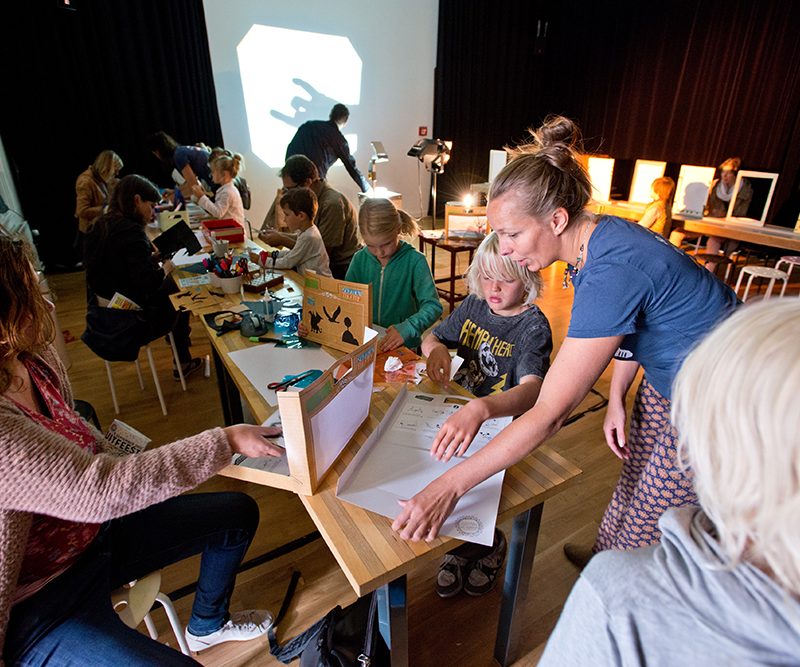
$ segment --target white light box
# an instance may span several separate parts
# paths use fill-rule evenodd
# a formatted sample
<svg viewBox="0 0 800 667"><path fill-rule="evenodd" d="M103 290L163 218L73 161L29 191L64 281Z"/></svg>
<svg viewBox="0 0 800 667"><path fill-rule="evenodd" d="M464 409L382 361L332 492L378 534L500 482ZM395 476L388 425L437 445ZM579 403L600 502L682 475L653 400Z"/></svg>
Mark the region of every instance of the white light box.
<svg viewBox="0 0 800 667"><path fill-rule="evenodd" d="M766 172L740 170L737 174L726 220L730 222L760 226L764 226L779 174ZM752 193L751 199L745 215L739 216L734 216L732 211L736 210L737 202L749 189ZM742 184L745 179L751 187L742 189Z"/></svg>
<svg viewBox="0 0 800 667"><path fill-rule="evenodd" d="M632 202L648 203L652 202L651 185L654 180L663 176L666 166L666 162L637 159L635 165L633 177L629 196L628 200Z"/></svg>
<svg viewBox="0 0 800 667"><path fill-rule="evenodd" d="M710 187L716 171L715 167L688 165L682 165L677 183L672 213L699 219L703 217L705 206L708 196Z"/></svg>
<svg viewBox="0 0 800 667"><path fill-rule="evenodd" d="M615 161L614 158L593 156L589 156L587 162L587 169L592 187L592 200L600 202L606 202L610 201L611 186Z"/></svg>

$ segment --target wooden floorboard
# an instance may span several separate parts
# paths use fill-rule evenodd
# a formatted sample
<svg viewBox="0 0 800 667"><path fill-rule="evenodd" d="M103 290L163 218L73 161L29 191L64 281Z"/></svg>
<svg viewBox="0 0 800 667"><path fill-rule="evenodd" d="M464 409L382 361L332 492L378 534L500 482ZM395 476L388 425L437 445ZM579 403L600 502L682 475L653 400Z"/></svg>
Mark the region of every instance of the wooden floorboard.
<svg viewBox="0 0 800 667"><path fill-rule="evenodd" d="M568 426L551 441L557 451L584 471L575 486L546 502L530 593L521 610L524 617L517 666L535 664L578 572L563 558L562 547L567 540L590 544L619 472L619 463L602 441L603 411L597 411ZM481 599L463 595L444 601L435 594L436 563L430 563L408 578L411 664L415 667L450 665L477 667L491 664L500 599L499 587ZM335 605L351 603L356 597L321 538L240 574L233 597L232 608L268 608L277 612L293 567L304 575L286 621L280 627L279 638L286 639L305 629ZM153 438L154 447L223 423L215 379L194 375L189 380L186 394L171 377L170 349L158 340L153 345L169 415L162 417L145 361L145 391L139 390L133 364L114 364L114 375L121 407L120 418ZM67 346L71 360L70 375L76 397L92 402L105 428L115 418L103 363L79 340L85 316L85 284L82 272L47 276L56 297L61 326L73 339ZM251 494L260 505L262 522L246 559L252 559L314 532L314 527L295 495L219 476L200 486L199 491L237 489ZM270 656L265 640L219 645L199 655L201 664L218 667L269 666L282 664ZM545 290L539 304L550 320L557 349L566 332L573 291L561 289L561 268L556 266L544 271ZM163 591L175 591L195 581L198 564L196 557L165 569ZM203 357L211 351L197 321L193 326L193 355ZM162 640L175 645L162 611L153 613ZM187 620L193 596L187 595L174 601L180 617ZM596 387L607 396L608 371ZM466 269L466 253L459 261L459 270Z"/></svg>

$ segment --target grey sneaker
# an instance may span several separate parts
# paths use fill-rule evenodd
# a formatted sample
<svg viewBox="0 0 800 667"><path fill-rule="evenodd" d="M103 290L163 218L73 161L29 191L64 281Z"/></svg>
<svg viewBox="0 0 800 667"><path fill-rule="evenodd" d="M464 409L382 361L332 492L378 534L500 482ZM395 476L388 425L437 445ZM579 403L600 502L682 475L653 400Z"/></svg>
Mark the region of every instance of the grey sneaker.
<svg viewBox="0 0 800 667"><path fill-rule="evenodd" d="M443 598L448 598L456 595L464 588L464 572L469 564L468 560L464 558L446 553L443 560L437 575L436 590L438 595Z"/></svg>
<svg viewBox="0 0 800 667"><path fill-rule="evenodd" d="M195 653L221 643L231 641L245 641L257 638L267 633L272 623L273 617L269 611L259 610L248 610L233 613L228 621L218 630L208 635L197 636L188 631L188 627L185 631L185 636L189 649Z"/></svg>
<svg viewBox="0 0 800 667"><path fill-rule="evenodd" d="M486 556L474 562L464 584L464 591L471 596L481 596L491 591L494 587L498 573L503 565L507 549L507 541L503 532L496 528L492 551Z"/></svg>

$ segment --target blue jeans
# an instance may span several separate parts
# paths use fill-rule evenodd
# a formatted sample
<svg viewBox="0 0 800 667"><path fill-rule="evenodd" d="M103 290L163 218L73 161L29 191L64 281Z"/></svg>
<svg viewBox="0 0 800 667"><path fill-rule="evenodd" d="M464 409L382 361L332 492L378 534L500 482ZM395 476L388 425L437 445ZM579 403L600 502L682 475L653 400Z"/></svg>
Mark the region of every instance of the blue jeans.
<svg viewBox="0 0 800 667"><path fill-rule="evenodd" d="M204 493L179 496L124 517L107 522L86 553L71 567L35 594L12 608L4 649L4 657L8 665L92 665L96 666L197 665L195 661L123 624L111 606L110 592L124 584L193 555L202 554L196 593L188 628L194 635L206 635L218 629L227 621L229 604L237 570L254 535L259 521L258 505L251 497L240 493Z"/></svg>

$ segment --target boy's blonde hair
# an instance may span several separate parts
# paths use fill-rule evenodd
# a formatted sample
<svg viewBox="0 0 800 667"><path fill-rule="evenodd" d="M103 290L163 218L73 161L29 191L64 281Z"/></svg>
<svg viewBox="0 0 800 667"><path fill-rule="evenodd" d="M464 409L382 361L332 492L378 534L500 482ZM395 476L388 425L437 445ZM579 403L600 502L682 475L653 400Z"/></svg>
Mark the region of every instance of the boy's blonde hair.
<svg viewBox="0 0 800 667"><path fill-rule="evenodd" d="M482 275L504 280L518 280L523 283L525 290L524 305L530 305L541 293L543 282L539 272L531 271L509 257L501 255L497 233L491 232L480 244L472 261L465 275L470 293L475 295L484 300L485 298L480 279Z"/></svg>
<svg viewBox="0 0 800 667"><path fill-rule="evenodd" d="M800 591L800 412L797 405L800 392L800 304L796 298L777 298L743 306L711 332L684 361L673 384L672 421L679 434L678 460L691 471L700 506L713 523L729 568L746 561L770 573L770 577L796 596Z"/></svg>
<svg viewBox="0 0 800 667"><path fill-rule="evenodd" d="M368 198L362 204L359 211L358 220L359 230L363 238L364 233L379 237L387 236L391 234L416 236L419 232L419 227L417 221L402 209L397 209L391 200L383 198Z"/></svg>

